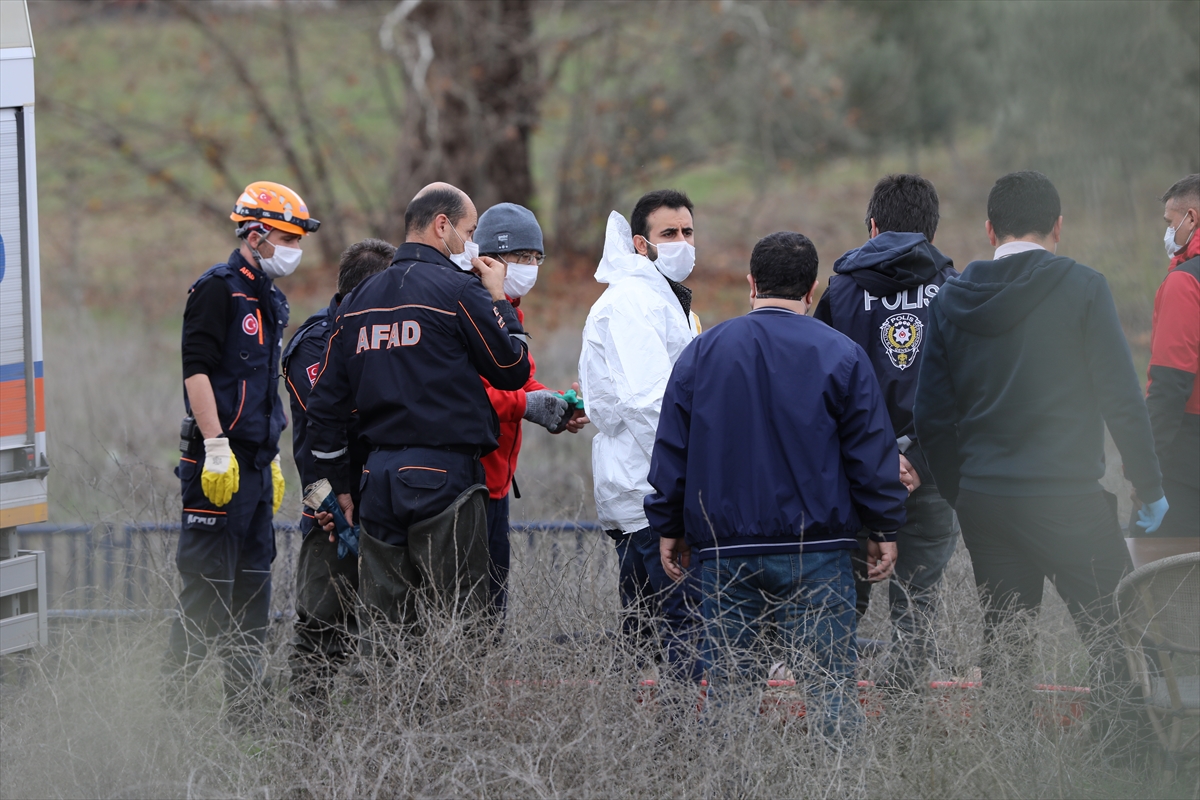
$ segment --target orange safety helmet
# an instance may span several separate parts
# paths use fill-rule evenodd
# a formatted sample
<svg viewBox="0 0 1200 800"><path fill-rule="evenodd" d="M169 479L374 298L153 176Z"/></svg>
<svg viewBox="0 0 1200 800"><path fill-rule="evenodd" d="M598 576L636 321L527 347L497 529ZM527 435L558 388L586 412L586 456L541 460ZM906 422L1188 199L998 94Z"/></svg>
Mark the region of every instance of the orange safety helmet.
<svg viewBox="0 0 1200 800"><path fill-rule="evenodd" d="M317 231L320 225L319 221L310 217L306 204L298 194L288 187L281 184L267 181L257 181L249 184L237 200L230 216L231 220L244 223L260 222L264 225L302 236Z"/></svg>

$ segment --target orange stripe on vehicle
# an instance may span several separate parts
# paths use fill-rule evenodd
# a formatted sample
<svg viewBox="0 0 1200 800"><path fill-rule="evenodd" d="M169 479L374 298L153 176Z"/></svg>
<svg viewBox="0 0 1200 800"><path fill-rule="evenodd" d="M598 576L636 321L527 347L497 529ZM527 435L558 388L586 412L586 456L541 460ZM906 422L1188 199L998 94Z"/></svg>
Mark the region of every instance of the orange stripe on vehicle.
<svg viewBox="0 0 1200 800"><path fill-rule="evenodd" d="M29 505L0 509L0 528L4 528L33 523L48 521L48 503L37 503Z"/></svg>
<svg viewBox="0 0 1200 800"><path fill-rule="evenodd" d="M431 311L450 316L455 316L455 312L425 305L417 304L405 304L387 308L372 308L354 312L349 312L343 315L348 317L377 312L387 312L410 308L417 308Z"/></svg>
<svg viewBox="0 0 1200 800"><path fill-rule="evenodd" d="M521 357L512 363L507 365L500 364L491 350L477 325L470 314L460 302L459 304L475 329L481 340L484 344L490 356L499 368L505 369L513 367L517 365L521 362Z"/></svg>
<svg viewBox="0 0 1200 800"><path fill-rule="evenodd" d="M25 380L21 379L0 383L0 436L23 435L27 433L26 429ZM44 384L42 378L35 378L34 384L35 404L35 432L45 432L44 399Z"/></svg>

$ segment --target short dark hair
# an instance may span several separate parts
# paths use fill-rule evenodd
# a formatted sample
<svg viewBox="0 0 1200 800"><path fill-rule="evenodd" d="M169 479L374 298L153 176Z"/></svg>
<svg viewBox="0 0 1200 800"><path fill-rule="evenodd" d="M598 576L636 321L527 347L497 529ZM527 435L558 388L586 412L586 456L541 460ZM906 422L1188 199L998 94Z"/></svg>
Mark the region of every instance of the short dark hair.
<svg viewBox="0 0 1200 800"><path fill-rule="evenodd" d="M750 261L750 271L756 285L758 296L790 300L804 300L816 281L818 268L818 255L814 244L804 235L793 232L784 231L771 234L759 240L753 249Z"/></svg>
<svg viewBox="0 0 1200 800"><path fill-rule="evenodd" d="M1034 233L1044 236L1050 234L1061 214L1061 202L1056 188L1047 176L1037 171L1028 170L1011 173L997 180L988 196L987 213L995 235L999 238L1024 236Z"/></svg>
<svg viewBox="0 0 1200 800"><path fill-rule="evenodd" d="M445 214L454 225L466 215L466 206L463 193L451 189L439 188L430 190L416 197L408 204L405 214L405 235L426 229L439 214Z"/></svg>
<svg viewBox="0 0 1200 800"><path fill-rule="evenodd" d="M396 247L380 239L368 238L350 245L340 256L337 287L338 293L345 297L365 279L387 268L392 263Z"/></svg>
<svg viewBox="0 0 1200 800"><path fill-rule="evenodd" d="M1181 179L1171 186L1161 199L1164 204L1173 199L1179 198L1200 203L1200 174L1191 174Z"/></svg>
<svg viewBox="0 0 1200 800"><path fill-rule="evenodd" d="M875 186L867 208L866 224L870 227L870 222L873 218L878 231L920 233L932 242L940 220L939 199L933 184L928 180L916 174L892 174L880 179Z"/></svg>
<svg viewBox="0 0 1200 800"><path fill-rule="evenodd" d="M686 208L694 216L694 206L686 194L680 191L672 189L661 189L646 193L637 201L631 216L631 224L632 234L647 237L649 233L648 222L649 215L660 208L666 207L672 209Z"/></svg>

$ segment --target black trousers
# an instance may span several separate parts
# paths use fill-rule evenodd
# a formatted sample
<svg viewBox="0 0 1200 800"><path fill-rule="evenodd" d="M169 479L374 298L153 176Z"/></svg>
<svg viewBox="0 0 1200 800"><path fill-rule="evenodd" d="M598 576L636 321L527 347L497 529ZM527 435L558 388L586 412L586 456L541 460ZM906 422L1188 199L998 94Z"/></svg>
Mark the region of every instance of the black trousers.
<svg viewBox="0 0 1200 800"><path fill-rule="evenodd" d="M338 543L330 543L328 534L314 525L306 534L301 545L296 574L296 605L297 619L294 626L293 649L289 658L293 684L303 684L330 674L353 653L356 647L357 623L354 610L358 583L358 557L348 553L344 559L338 559Z"/></svg>
<svg viewBox="0 0 1200 800"><path fill-rule="evenodd" d="M995 646L1027 647L1031 642L997 637L1016 612L1036 610L1042 601L1044 579L1048 577L1067 606L1092 658L1100 701L1115 688L1124 691L1127 671L1115 629L1116 615L1113 594L1117 584L1132 565L1117 521L1115 497L1103 492L1075 496L1006 497L961 490L956 508L985 611L985 638L992 644L982 666L985 676L996 660ZM1016 653L1020 670L1024 653Z"/></svg>
<svg viewBox="0 0 1200 800"><path fill-rule="evenodd" d="M498 620L503 620L506 614L507 598L507 585L511 562L510 525L509 518L510 496L506 495L499 499L489 499L487 514L488 536L488 548L490 560L489 577L491 609Z"/></svg>
<svg viewBox="0 0 1200 800"><path fill-rule="evenodd" d="M271 566L276 553L272 509L273 488L270 467L255 469L252 456L237 453L241 474L239 488L227 505L216 509L203 494L200 481L204 460L202 452L197 458L183 457L178 471L184 508L176 561L182 583L179 599L179 616L173 621L163 670L177 682L169 691L177 694L214 644L224 662L224 690L231 700L261 686L271 598Z"/></svg>
<svg viewBox="0 0 1200 800"><path fill-rule="evenodd" d="M1200 537L1200 489L1164 475L1163 488L1169 504L1169 509L1159 530L1148 536L1180 538Z"/></svg>

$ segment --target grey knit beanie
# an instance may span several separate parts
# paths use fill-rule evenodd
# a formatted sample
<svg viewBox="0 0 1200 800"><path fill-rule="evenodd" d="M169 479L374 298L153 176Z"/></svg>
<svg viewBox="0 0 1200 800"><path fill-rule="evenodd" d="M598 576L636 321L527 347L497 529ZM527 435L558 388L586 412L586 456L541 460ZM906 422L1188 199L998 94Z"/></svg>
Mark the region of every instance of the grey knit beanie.
<svg viewBox="0 0 1200 800"><path fill-rule="evenodd" d="M533 250L544 254L543 238L541 229L533 213L523 206L505 202L491 207L480 216L473 238L474 242L478 244L481 254L498 254L526 250Z"/></svg>

